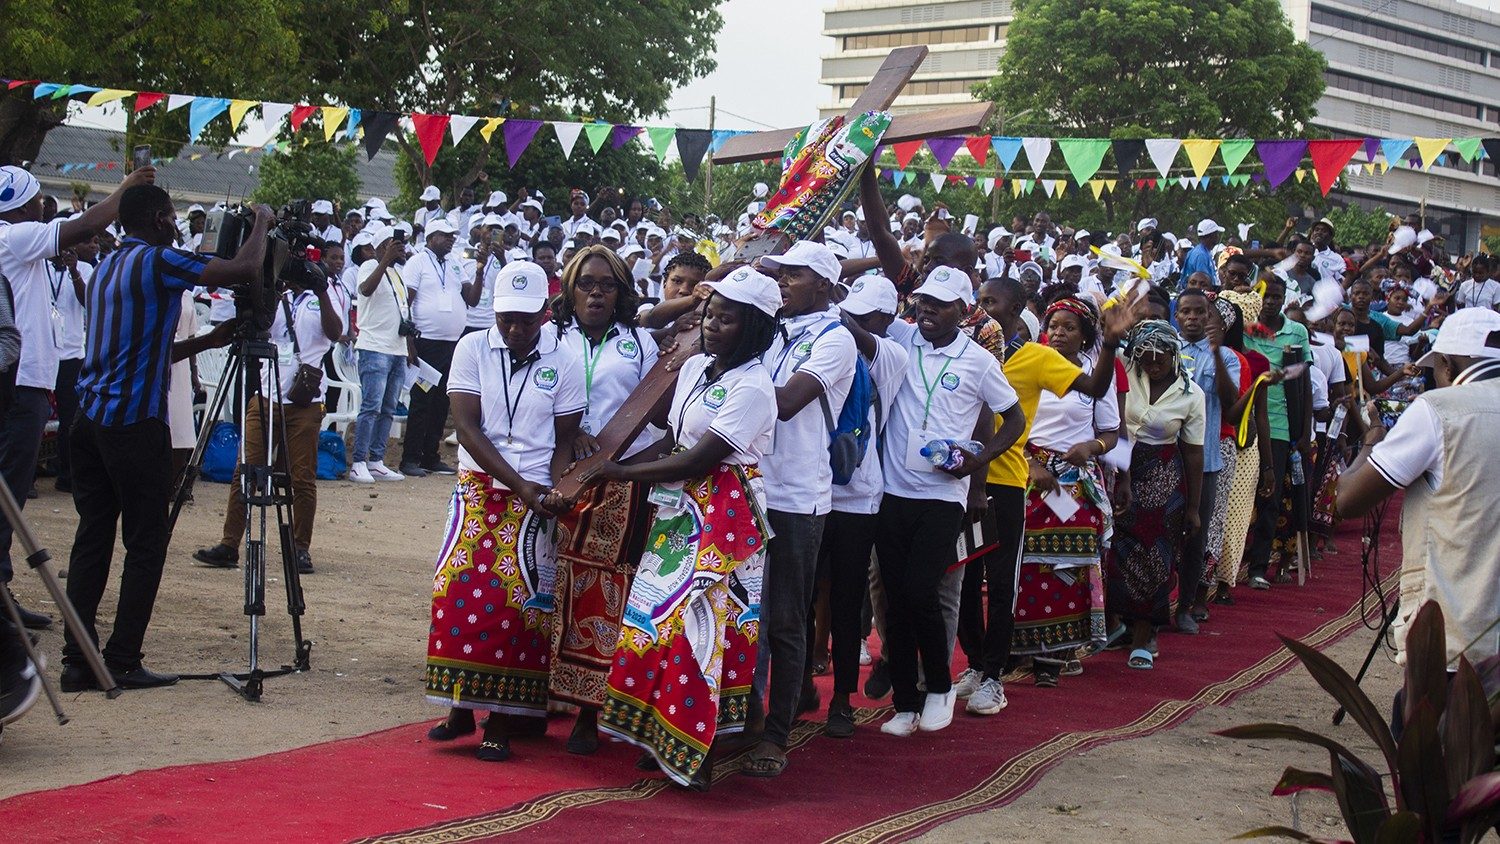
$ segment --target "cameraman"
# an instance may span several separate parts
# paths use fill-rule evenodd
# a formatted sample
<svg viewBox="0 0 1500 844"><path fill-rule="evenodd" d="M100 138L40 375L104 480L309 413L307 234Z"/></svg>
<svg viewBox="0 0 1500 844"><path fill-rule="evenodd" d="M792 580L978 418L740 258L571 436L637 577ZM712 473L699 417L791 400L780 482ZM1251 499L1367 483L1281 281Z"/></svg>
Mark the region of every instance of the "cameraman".
<svg viewBox="0 0 1500 844"><path fill-rule="evenodd" d="M318 273L288 284L281 295L269 338L278 346L279 392L287 452L276 456L277 469L289 469L292 492L292 528L298 568L301 573L313 573L310 551L317 499L316 478L318 441L324 410L323 400L326 388L321 379L323 358L344 330L341 301L330 291L331 280ZM220 544L194 552L194 559L214 567L233 568L238 565L238 549L245 536L247 515L238 468L232 481ZM244 437L247 464L266 465L264 422L272 395L269 365L262 372L260 392L246 413ZM294 389L304 366L317 371L318 383L311 400Z"/></svg>
<svg viewBox="0 0 1500 844"><path fill-rule="evenodd" d="M118 202L120 224L126 235L119 249L102 261L87 289L89 322L85 359L78 383L79 409L72 433L73 493L79 521L70 558L67 593L92 639L97 611L108 582L118 522L123 525L124 554L117 611L110 640L103 649L104 661L121 687L129 689L172 685L178 677L144 668L141 649L154 606L168 543L168 506L173 486L171 444L166 420L171 362L229 342L237 323L228 321L204 336L172 342L185 292L198 285L212 289L257 279L265 253L267 229L273 218L270 209L259 205L249 238L234 259L212 259L172 247L176 233L174 207L166 191L149 183L151 169L133 172ZM65 638L61 687L66 693L96 688L96 682L70 629Z"/></svg>

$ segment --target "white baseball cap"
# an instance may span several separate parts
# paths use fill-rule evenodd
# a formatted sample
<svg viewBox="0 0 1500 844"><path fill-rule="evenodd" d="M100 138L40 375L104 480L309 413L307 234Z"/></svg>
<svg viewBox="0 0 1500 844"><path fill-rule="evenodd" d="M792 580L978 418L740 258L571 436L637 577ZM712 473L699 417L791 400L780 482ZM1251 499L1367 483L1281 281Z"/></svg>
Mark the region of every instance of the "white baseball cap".
<svg viewBox="0 0 1500 844"><path fill-rule="evenodd" d="M312 203L311 212L315 214L333 214L333 209L332 203L328 200L323 200L319 199Z"/></svg>
<svg viewBox="0 0 1500 844"><path fill-rule="evenodd" d="M987 238L988 249L995 250L1002 239L1012 237L1012 233L1003 226L996 226L989 231Z"/></svg>
<svg viewBox="0 0 1500 844"><path fill-rule="evenodd" d="M439 217L428 222L424 230L426 235L430 236L436 234L444 233L452 235L457 235L457 229L444 217Z"/></svg>
<svg viewBox="0 0 1500 844"><path fill-rule="evenodd" d="M1225 231L1222 227L1212 219L1204 219L1198 223L1196 228L1197 236L1201 238L1215 233L1219 233Z"/></svg>
<svg viewBox="0 0 1500 844"><path fill-rule="evenodd" d="M360 234L367 236L369 244L378 248L393 236L395 232L394 228L379 223L375 223L363 229Z"/></svg>
<svg viewBox="0 0 1500 844"><path fill-rule="evenodd" d="M534 198L528 198L521 203L520 208L533 208L540 213L544 210L542 203Z"/></svg>
<svg viewBox="0 0 1500 844"><path fill-rule="evenodd" d="M921 286L913 291L913 295L924 295L946 302L960 301L967 305L973 306L974 300L973 284L969 275L950 267L940 266L931 271Z"/></svg>
<svg viewBox="0 0 1500 844"><path fill-rule="evenodd" d="M1416 245L1422 245L1437 238L1437 236L1428 229L1422 229L1416 236Z"/></svg>
<svg viewBox="0 0 1500 844"><path fill-rule="evenodd" d="M921 216L915 212L908 212L903 216L902 221L903 223L908 222L921 222Z"/></svg>
<svg viewBox="0 0 1500 844"><path fill-rule="evenodd" d="M1091 233L1085 229L1080 229L1074 234L1074 239L1077 240L1087 239L1092 237Z"/></svg>
<svg viewBox="0 0 1500 844"><path fill-rule="evenodd" d="M737 268L724 279L705 283L716 293L730 300L753 306L769 316L776 317L782 305L782 298L779 285L770 277L750 267Z"/></svg>
<svg viewBox="0 0 1500 844"><path fill-rule="evenodd" d="M1089 260L1082 255L1076 254L1071 254L1064 257L1059 266L1059 272L1075 266L1079 267L1086 271L1089 265Z"/></svg>
<svg viewBox="0 0 1500 844"><path fill-rule="evenodd" d="M497 190L492 192L489 196L485 206L499 206L504 204L509 200L505 192Z"/></svg>
<svg viewBox="0 0 1500 844"><path fill-rule="evenodd" d="M1487 343L1491 334L1500 330L1500 314L1490 309L1470 307L1462 309L1447 317L1439 329L1431 350L1415 363L1420 367L1436 366L1438 354L1483 358L1500 358L1500 348L1492 347Z"/></svg>
<svg viewBox="0 0 1500 844"><path fill-rule="evenodd" d="M888 314L896 314L898 306L898 298L895 286L889 279L882 275L864 275L854 281L847 296L839 305L842 310L854 316L860 316L873 312Z"/></svg>
<svg viewBox="0 0 1500 844"><path fill-rule="evenodd" d="M772 270L788 267L806 266L820 277L830 282L837 282L843 273L839 260L827 246L811 241L802 240L795 242L784 254L762 257L761 262L762 266Z"/></svg>
<svg viewBox="0 0 1500 844"><path fill-rule="evenodd" d="M1148 218L1150 217L1139 220L1137 228L1137 232L1142 232L1148 228L1155 229L1159 227L1158 220L1155 218Z"/></svg>
<svg viewBox="0 0 1500 844"><path fill-rule="evenodd" d="M440 199L440 191L438 187L434 185L428 185L419 196L422 201L431 201ZM373 199L369 205L373 206L374 202Z"/></svg>
<svg viewBox="0 0 1500 844"><path fill-rule="evenodd" d="M486 227L504 227L506 224L506 219L502 215L494 213L489 213L482 216L482 220L477 224ZM474 215L478 217L481 215Z"/></svg>
<svg viewBox="0 0 1500 844"><path fill-rule="evenodd" d="M493 304L495 312L538 313L546 306L548 296L548 278L546 272L536 263L529 261L511 261L502 268L495 281Z"/></svg>
<svg viewBox="0 0 1500 844"><path fill-rule="evenodd" d="M616 242L622 242L622 236L620 231L612 226L608 226L599 235L600 240L612 240Z"/></svg>

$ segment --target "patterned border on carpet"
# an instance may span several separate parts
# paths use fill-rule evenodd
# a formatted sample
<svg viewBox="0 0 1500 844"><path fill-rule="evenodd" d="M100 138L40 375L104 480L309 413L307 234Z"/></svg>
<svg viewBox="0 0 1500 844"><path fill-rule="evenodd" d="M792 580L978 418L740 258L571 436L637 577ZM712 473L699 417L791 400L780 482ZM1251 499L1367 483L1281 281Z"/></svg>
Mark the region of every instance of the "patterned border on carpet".
<svg viewBox="0 0 1500 844"><path fill-rule="evenodd" d="M1013 758L980 784L956 797L884 818L825 840L824 844L876 844L913 838L941 824L960 817L1005 806L1019 798L1067 756L1113 742L1141 738L1175 726L1207 706L1224 704L1282 675L1295 664L1295 657L1284 646L1240 673L1205 688L1188 700L1162 702L1132 723L1111 730L1061 734ZM1342 616L1319 627L1300 640L1320 650L1343 638L1366 621L1362 603L1358 603ZM1395 590L1399 580L1399 571L1388 577L1381 588Z"/></svg>

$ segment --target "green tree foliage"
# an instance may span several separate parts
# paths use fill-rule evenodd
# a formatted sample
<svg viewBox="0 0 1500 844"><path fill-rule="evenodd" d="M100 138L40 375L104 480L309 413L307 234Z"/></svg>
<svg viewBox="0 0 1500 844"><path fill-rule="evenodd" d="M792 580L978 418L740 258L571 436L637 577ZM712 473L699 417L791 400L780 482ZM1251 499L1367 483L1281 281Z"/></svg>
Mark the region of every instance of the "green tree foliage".
<svg viewBox="0 0 1500 844"><path fill-rule="evenodd" d="M253 201L270 205L275 209L294 199L328 199L343 209L358 206L361 184L356 167L356 156L363 153L355 144L333 144L315 141L304 145L295 145L287 152L261 157L259 184L252 196Z"/></svg>
<svg viewBox="0 0 1500 844"><path fill-rule="evenodd" d="M292 18L303 0L240 0L230 3L184 0L89 0L59 3L54 0L7 0L0 35L0 53L5 56L5 76L140 90L221 95L228 93L241 98L287 100L305 92L306 83L295 70L308 35L292 28ZM31 86L0 94L0 164L35 159L46 133L65 119L67 99L34 101ZM159 105L131 119L130 136L122 146L122 160L134 143L150 143L156 156L171 156L187 139L187 108L169 112ZM227 142L227 122L220 120L201 140L210 143ZM338 25L330 18L323 29Z"/></svg>
<svg viewBox="0 0 1500 844"><path fill-rule="evenodd" d="M1382 207L1369 211L1357 205L1351 204L1344 207L1331 209L1325 216L1333 223L1337 244L1361 248L1371 243L1384 243L1389 234L1392 215Z"/></svg>
<svg viewBox="0 0 1500 844"><path fill-rule="evenodd" d="M1323 91L1324 57L1308 45L1298 42L1277 0L1015 0L1015 13L997 75L976 88L976 96L997 102L997 134L1125 139L1153 137L1260 138L1310 136L1315 106ZM1141 216L1156 216L1179 233L1201 217L1255 223L1258 231L1279 231L1286 214L1308 204L1323 204L1311 179L1303 184L1290 180L1273 193L1257 186L1236 188L1211 185L1207 191L1123 191L1105 197L1102 219L1119 231ZM1002 202L1024 212L1039 206L1071 211L1067 197L1060 203L1038 193L1011 204L1008 192ZM1144 154L1135 167L1137 177L1157 176ZM1114 178L1113 155L1106 155L1100 178ZM1085 193L1078 187L1078 219L1087 219Z"/></svg>

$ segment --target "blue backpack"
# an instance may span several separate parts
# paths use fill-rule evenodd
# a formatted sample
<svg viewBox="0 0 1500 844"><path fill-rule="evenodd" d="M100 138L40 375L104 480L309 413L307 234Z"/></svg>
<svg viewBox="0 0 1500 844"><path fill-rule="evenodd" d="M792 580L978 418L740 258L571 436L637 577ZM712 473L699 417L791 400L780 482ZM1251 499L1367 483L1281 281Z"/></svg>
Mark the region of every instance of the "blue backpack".
<svg viewBox="0 0 1500 844"><path fill-rule="evenodd" d="M344 439L335 431L325 430L319 433L316 477L320 480L336 480L341 478L347 473L348 465Z"/></svg>
<svg viewBox="0 0 1500 844"><path fill-rule="evenodd" d="M230 482L237 467L239 446L241 437L240 430L234 423L227 421L220 421L215 423L202 456L200 474L205 479L220 483Z"/></svg>
<svg viewBox="0 0 1500 844"><path fill-rule="evenodd" d="M880 410L876 386L865 359L856 353L855 370L850 389L836 421L833 416L826 393L820 394L819 399L830 434L829 454L834 484L847 485L865 457L870 439L880 422ZM819 333L819 337L840 326L840 322L835 322ZM870 413L873 406L875 410L875 426L871 425Z"/></svg>

